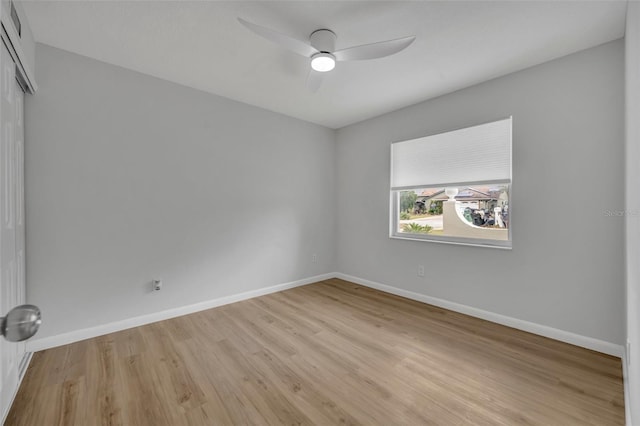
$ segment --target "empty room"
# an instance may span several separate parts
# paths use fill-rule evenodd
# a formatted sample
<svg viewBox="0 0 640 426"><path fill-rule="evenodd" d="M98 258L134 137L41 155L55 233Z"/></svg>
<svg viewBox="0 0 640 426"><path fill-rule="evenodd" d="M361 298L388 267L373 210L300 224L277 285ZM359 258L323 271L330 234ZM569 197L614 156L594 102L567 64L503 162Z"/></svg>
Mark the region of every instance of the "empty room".
<svg viewBox="0 0 640 426"><path fill-rule="evenodd" d="M111 1L3 0L0 4L0 340L0 405L4 425L464 425L640 425L640 2L623 0L493 1Z"/></svg>

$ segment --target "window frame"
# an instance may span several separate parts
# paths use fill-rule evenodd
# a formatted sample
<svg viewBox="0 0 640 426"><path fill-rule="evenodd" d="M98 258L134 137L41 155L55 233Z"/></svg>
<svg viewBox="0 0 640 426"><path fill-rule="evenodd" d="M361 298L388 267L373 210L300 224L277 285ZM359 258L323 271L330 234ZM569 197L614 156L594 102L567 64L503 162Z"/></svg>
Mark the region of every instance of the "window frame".
<svg viewBox="0 0 640 426"><path fill-rule="evenodd" d="M456 184L452 184L442 185L425 183L417 186L394 188L390 188L390 196L389 239L433 242L443 244L448 244L480 247L484 247L511 250L513 246L512 242L513 238L512 230L513 226L512 214L513 208L512 196L513 188L513 177L507 180L495 181L473 181ZM508 186L509 211L508 236L508 240L498 240L492 239L423 234L402 232L398 231L400 222L400 192L410 190L429 188L473 186L484 186L492 184L500 184ZM428 136L433 136L458 130L463 130L472 127L496 122L507 119L511 119L511 126L513 125L513 116L490 121L478 124L440 132ZM510 143L510 167L513 168L513 133L511 127ZM393 158L392 154L390 159L391 167L393 171ZM401 143L405 141L397 141L396 143Z"/></svg>

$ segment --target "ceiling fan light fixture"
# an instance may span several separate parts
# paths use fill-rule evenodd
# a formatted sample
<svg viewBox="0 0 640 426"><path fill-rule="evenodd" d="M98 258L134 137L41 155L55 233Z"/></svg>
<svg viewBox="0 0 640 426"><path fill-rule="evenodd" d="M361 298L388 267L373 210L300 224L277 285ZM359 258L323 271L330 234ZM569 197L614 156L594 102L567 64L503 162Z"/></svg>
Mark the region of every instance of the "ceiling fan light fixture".
<svg viewBox="0 0 640 426"><path fill-rule="evenodd" d="M313 93L319 88L324 74L334 69L337 61L355 61L382 58L398 53L406 48L415 41L415 35L396 39L377 42L335 50L337 36L334 32L326 28L313 31L310 35L308 41L301 40L268 28L252 23L241 18L238 18L239 23L251 31L267 40L283 47L310 60L311 70L307 79L307 86Z"/></svg>
<svg viewBox="0 0 640 426"><path fill-rule="evenodd" d="M333 70L335 66L336 61L334 55L324 52L320 52L315 54L311 58L311 66L313 70L320 72L327 72Z"/></svg>

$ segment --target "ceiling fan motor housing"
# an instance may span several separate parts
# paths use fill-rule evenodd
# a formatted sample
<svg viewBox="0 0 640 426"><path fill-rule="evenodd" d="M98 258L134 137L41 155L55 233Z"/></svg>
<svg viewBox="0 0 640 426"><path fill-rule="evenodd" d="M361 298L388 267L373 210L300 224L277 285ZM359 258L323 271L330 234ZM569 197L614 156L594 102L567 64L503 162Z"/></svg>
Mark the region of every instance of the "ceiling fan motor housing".
<svg viewBox="0 0 640 426"><path fill-rule="evenodd" d="M336 34L330 30L326 29L320 29L313 32L310 36L310 44L316 49L320 52L330 53L334 52L335 48Z"/></svg>

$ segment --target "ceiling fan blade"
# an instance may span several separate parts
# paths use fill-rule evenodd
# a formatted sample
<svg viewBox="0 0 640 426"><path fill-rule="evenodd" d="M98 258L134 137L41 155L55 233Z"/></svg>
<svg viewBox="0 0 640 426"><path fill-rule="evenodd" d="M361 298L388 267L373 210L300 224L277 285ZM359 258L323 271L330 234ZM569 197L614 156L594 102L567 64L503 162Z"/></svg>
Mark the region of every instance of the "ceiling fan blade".
<svg viewBox="0 0 640 426"><path fill-rule="evenodd" d="M308 74L306 85L307 83L307 87L311 92L315 93L318 90L322 83L323 79L323 73L310 69L309 76Z"/></svg>
<svg viewBox="0 0 640 426"><path fill-rule="evenodd" d="M343 61L362 60L379 58L391 55L401 51L410 45L415 40L415 36L411 36L402 38L358 46L344 49L333 52L333 54L338 61Z"/></svg>
<svg viewBox="0 0 640 426"><path fill-rule="evenodd" d="M238 17L238 21L248 29L264 38L298 54L306 57L310 57L318 51L306 42L295 38L258 25L247 21Z"/></svg>

